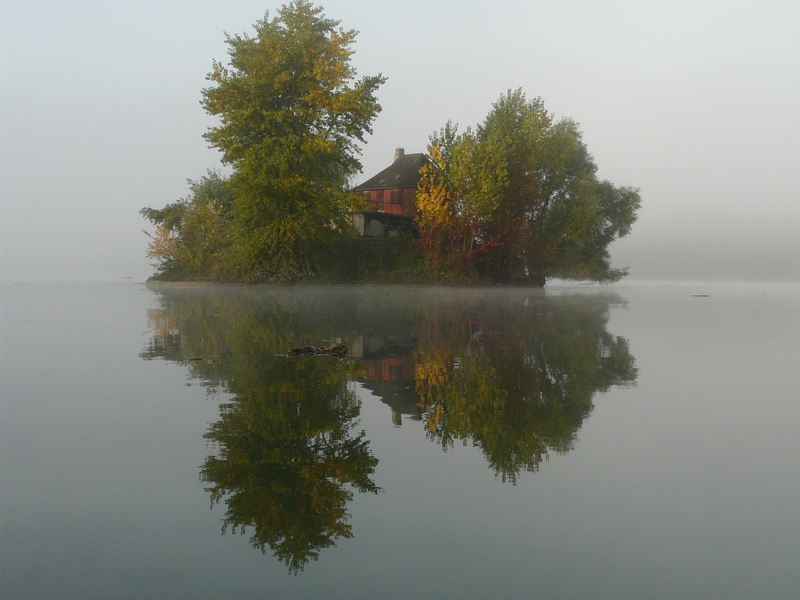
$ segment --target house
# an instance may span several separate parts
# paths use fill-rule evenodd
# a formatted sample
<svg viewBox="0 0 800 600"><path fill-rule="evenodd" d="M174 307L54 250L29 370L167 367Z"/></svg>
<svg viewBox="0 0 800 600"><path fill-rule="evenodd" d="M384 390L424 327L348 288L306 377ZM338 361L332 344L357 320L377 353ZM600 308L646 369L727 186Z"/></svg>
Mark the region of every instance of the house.
<svg viewBox="0 0 800 600"><path fill-rule="evenodd" d="M417 184L420 178L419 169L430 160L422 153L406 155L403 148L398 148L395 152L394 160L391 165L363 183L355 187L353 191L365 197L367 208L354 217L354 224L361 235L374 236L397 236L401 232L411 232L415 230L414 218L416 214L415 200Z"/></svg>

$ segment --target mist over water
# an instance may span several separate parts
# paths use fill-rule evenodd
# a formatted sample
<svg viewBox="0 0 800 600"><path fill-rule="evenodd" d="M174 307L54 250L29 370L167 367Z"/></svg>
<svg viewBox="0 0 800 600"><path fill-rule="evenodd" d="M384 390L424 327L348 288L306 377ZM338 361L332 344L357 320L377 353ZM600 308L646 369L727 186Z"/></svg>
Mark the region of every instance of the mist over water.
<svg viewBox="0 0 800 600"><path fill-rule="evenodd" d="M610 248L615 265L630 267L630 280L649 281L782 282L800 282L800 200L797 207L788 213L786 219L769 223L762 215L755 216L750 223L735 223L729 215L700 223L661 227L644 212L641 221L636 224L630 237L615 242Z"/></svg>

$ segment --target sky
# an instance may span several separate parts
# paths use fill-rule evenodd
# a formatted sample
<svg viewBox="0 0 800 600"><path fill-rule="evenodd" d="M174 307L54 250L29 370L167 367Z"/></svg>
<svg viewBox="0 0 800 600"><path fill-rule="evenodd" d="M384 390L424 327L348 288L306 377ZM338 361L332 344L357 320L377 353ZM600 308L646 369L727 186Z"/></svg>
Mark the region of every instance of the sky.
<svg viewBox="0 0 800 600"><path fill-rule="evenodd" d="M462 0L383 2L329 0L317 3L344 28L359 30L352 61L360 76L381 73L389 79L377 92L382 110L362 151L362 182L390 164L397 146L409 153L425 152L430 135L451 119L462 128L482 122L496 100L508 90L521 88L529 98L540 97L553 116L576 119L603 180L640 188L642 207L631 234L610 247L614 267L629 267L631 280L800 281L800 4L796 1L563 1L507 0L491 3ZM3 280L144 279L155 272L145 254L150 226L138 213L143 206L159 208L188 194L186 178L197 180L210 169L221 167L219 151L208 148L202 134L217 122L198 104L213 60L228 61L225 34L253 33L252 24L280 7L279 1L142 0L134 4L92 0L0 0L0 276Z"/></svg>

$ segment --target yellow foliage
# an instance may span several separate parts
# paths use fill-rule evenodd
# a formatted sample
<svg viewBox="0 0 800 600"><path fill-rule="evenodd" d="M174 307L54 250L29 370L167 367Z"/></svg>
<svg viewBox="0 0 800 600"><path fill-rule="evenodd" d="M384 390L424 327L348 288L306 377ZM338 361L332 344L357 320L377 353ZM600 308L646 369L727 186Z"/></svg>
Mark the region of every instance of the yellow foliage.
<svg viewBox="0 0 800 600"><path fill-rule="evenodd" d="M175 257L179 242L178 234L174 231L157 225L156 231L154 236L147 235L152 239L148 244L147 257L159 260L163 262L168 262Z"/></svg>
<svg viewBox="0 0 800 600"><path fill-rule="evenodd" d="M431 161L420 169L420 179L418 183L416 196L417 220L426 252L438 260L441 254L443 245L446 241L455 222L454 204L442 171L442 155L441 148L435 144L429 148Z"/></svg>
<svg viewBox="0 0 800 600"><path fill-rule="evenodd" d="M437 411L433 408L437 403L443 389L451 377L452 357L443 351L434 350L431 354L426 354L419 353L416 358L415 373L416 390L420 398L418 404L423 411L432 411L430 418L438 420L440 413L432 414Z"/></svg>

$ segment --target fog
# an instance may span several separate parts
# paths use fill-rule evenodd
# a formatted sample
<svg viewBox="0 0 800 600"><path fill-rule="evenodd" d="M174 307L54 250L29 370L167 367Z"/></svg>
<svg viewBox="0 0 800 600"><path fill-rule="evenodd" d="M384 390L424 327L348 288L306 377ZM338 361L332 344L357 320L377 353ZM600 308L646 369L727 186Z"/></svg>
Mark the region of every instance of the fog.
<svg viewBox="0 0 800 600"><path fill-rule="evenodd" d="M390 164L396 146L411 152L424 152L430 134L451 119L464 127L479 123L504 91L521 87L529 97L540 96L554 116L578 120L602 178L641 189L643 208L630 236L611 246L614 266L629 266L632 279L800 281L800 6L795 0L752 2L532 2L524 0L493 3L458 1L383 3L330 0L321 3L327 16L359 31L353 61L360 75L382 73L390 79L378 92L383 109L363 150L364 180ZM219 155L200 137L214 121L198 105L213 59L227 60L224 33L252 32L252 24L280 3L187 1L126 3L5 0L0 7L0 200L0 275L5 279L145 278L154 271L145 255L147 224L137 212L144 206L160 207L187 194L186 178L198 179L210 168L220 168Z"/></svg>

